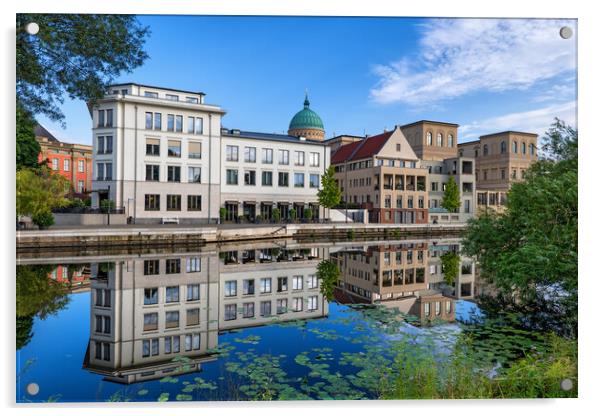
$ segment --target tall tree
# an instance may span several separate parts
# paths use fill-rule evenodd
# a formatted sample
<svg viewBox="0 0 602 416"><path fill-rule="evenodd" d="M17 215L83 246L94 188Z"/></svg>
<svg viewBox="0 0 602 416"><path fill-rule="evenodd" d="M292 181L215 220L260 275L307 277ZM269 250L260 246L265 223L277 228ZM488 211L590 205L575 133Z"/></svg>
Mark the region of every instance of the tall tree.
<svg viewBox="0 0 602 416"><path fill-rule="evenodd" d="M446 209L450 212L455 212L459 209L461 205L460 194L459 189L455 180L453 176L450 176L445 189L441 204L442 207Z"/></svg>
<svg viewBox="0 0 602 416"><path fill-rule="evenodd" d="M543 148L547 153L544 159L534 163L527 173L524 181L513 184L508 194L507 209L501 214L481 217L471 222L463 243L466 254L476 257L482 276L493 283L497 291L494 299L488 299L489 306L502 310L515 310L529 316L533 325L555 330L567 335L576 336L577 328L577 217L578 213L577 150L577 131L557 119L543 139Z"/></svg>
<svg viewBox="0 0 602 416"><path fill-rule="evenodd" d="M18 171L16 177L16 213L18 216L23 215L28 215L34 218L51 215L51 209L63 206L68 202L64 197L66 191L67 180L60 175L54 174L46 167L41 167L38 171L27 168Z"/></svg>
<svg viewBox="0 0 602 416"><path fill-rule="evenodd" d="M65 97L93 102L105 93L107 84L111 83L121 72L129 72L141 65L148 56L142 49L149 29L140 25L135 16L129 15L59 14L17 14L16 59L16 88L18 105L32 115L43 114L54 120L64 120L64 115L60 109ZM39 24L39 32L33 36L25 32L26 25L31 22Z"/></svg>
<svg viewBox="0 0 602 416"><path fill-rule="evenodd" d="M341 191L336 182L334 175L334 167L331 165L321 177L321 182L322 188L318 192L318 198L320 205L326 208L331 208L339 204L341 199Z"/></svg>
<svg viewBox="0 0 602 416"><path fill-rule="evenodd" d="M17 170L25 168L31 168L35 169L39 167L38 160L38 156L40 152L40 146L35 137L34 130L35 122L30 113L21 106L17 104L16 117L16 166Z"/></svg>

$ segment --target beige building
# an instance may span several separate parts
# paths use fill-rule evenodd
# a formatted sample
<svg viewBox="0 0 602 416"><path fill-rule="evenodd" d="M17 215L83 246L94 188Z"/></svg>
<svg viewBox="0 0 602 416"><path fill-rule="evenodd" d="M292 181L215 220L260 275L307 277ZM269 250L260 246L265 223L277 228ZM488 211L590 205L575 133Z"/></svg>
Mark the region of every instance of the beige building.
<svg viewBox="0 0 602 416"><path fill-rule="evenodd" d="M479 208L489 207L498 210L506 204L507 193L513 183L524 179L526 170L537 160L537 135L532 133L507 131L482 136L476 141L461 143L458 147L459 157L474 157L476 161L475 178L476 176L477 203Z"/></svg>
<svg viewBox="0 0 602 416"><path fill-rule="evenodd" d="M424 161L432 160L441 161L445 159L457 157L457 134L458 124L424 120L415 122L401 126L401 130L418 158Z"/></svg>
<svg viewBox="0 0 602 416"><path fill-rule="evenodd" d="M335 170L335 177L342 191L343 204L349 208L359 207L367 209L369 214L369 222L379 223L419 224L428 222L428 212L427 171L408 143L400 127L396 126L394 130L343 145L330 158Z"/></svg>

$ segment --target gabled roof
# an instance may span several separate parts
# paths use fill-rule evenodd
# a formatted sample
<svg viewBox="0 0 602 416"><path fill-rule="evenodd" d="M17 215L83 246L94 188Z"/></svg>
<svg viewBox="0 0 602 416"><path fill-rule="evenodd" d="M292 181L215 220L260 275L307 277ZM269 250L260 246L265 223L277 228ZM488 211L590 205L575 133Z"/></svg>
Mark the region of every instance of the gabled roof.
<svg viewBox="0 0 602 416"><path fill-rule="evenodd" d="M50 141L55 142L59 142L59 140L55 137L46 129L41 125L40 124L36 124L34 128L34 131L35 137L42 137L46 138Z"/></svg>
<svg viewBox="0 0 602 416"><path fill-rule="evenodd" d="M331 164L341 163L347 161L362 159L368 158L378 153L394 132L394 131L385 132L379 135L369 137L363 140L347 144L339 148L331 158Z"/></svg>

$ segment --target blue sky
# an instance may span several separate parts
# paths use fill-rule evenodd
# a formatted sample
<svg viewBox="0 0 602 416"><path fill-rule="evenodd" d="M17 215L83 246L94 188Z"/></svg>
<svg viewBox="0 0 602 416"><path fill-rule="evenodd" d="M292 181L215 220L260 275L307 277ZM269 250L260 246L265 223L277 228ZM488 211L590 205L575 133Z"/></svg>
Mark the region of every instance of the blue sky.
<svg viewBox="0 0 602 416"><path fill-rule="evenodd" d="M145 49L150 57L142 67L116 80L206 92L206 102L222 106L228 112L222 122L225 127L256 131L281 133L287 130L290 119L302 106L305 88L309 90L311 106L323 119L327 137L340 134L377 134L396 125L426 119L460 124L459 141L473 140L480 135L505 130L524 130L542 134L556 116L576 126L576 21L555 20L453 19L324 17L168 16L139 16L140 21L152 30ZM91 121L84 102L65 100L66 130L42 117L39 121L64 141L91 143ZM571 39L562 39L558 33L561 26L571 26L575 33Z"/></svg>

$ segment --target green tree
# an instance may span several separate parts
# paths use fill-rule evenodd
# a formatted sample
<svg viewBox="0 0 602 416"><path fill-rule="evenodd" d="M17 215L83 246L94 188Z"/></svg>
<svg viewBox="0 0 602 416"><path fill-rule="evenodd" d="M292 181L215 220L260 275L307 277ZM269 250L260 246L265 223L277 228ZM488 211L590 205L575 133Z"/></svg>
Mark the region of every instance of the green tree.
<svg viewBox="0 0 602 416"><path fill-rule="evenodd" d="M135 16L131 15L57 14L17 14L16 59L16 89L18 105L31 114L43 114L54 120L63 120L64 116L60 109L65 96L91 103L104 95L107 86L122 72L130 72L143 63L148 56L142 49L150 29L140 25ZM25 30L25 26L31 22L37 23L40 29L36 35L30 35Z"/></svg>
<svg viewBox="0 0 602 416"><path fill-rule="evenodd" d="M441 203L441 206L450 212L455 212L459 209L461 205L460 194L459 189L455 180L451 175L447 183Z"/></svg>
<svg viewBox="0 0 602 416"><path fill-rule="evenodd" d="M455 251L449 251L442 255L441 256L442 270L444 277L446 283L451 286L455 281L457 277L459 269L460 263L460 257Z"/></svg>
<svg viewBox="0 0 602 416"><path fill-rule="evenodd" d="M507 209L501 214L484 216L470 222L463 243L465 253L476 258L479 264L481 275L493 283L497 292L486 301L491 309L516 311L529 317L530 324L571 336L577 336L577 227L578 208L577 157L577 131L556 119L544 138L542 147L547 153L544 159L535 162L527 172L525 180L513 184L508 194Z"/></svg>
<svg viewBox="0 0 602 416"><path fill-rule="evenodd" d="M341 199L341 191L334 177L334 167L331 165L325 172L321 179L321 183L322 187L318 192L318 198L319 204L325 208L332 208L340 203Z"/></svg>
<svg viewBox="0 0 602 416"><path fill-rule="evenodd" d="M341 274L339 269L336 263L332 261L328 260L322 260L318 265L316 275L319 280L320 278L320 291L328 302L334 298L334 289Z"/></svg>
<svg viewBox="0 0 602 416"><path fill-rule="evenodd" d="M31 168L36 169L39 167L38 158L41 149L39 144L35 138L34 130L35 122L31 114L19 105L17 105L16 116L16 166L17 170L25 168Z"/></svg>
<svg viewBox="0 0 602 416"><path fill-rule="evenodd" d="M53 208L64 206L69 202L64 196L66 189L66 179L57 174L53 174L46 166L37 171L29 168L22 169L16 173L16 212L17 216L28 215L33 219L38 218L46 218Z"/></svg>

